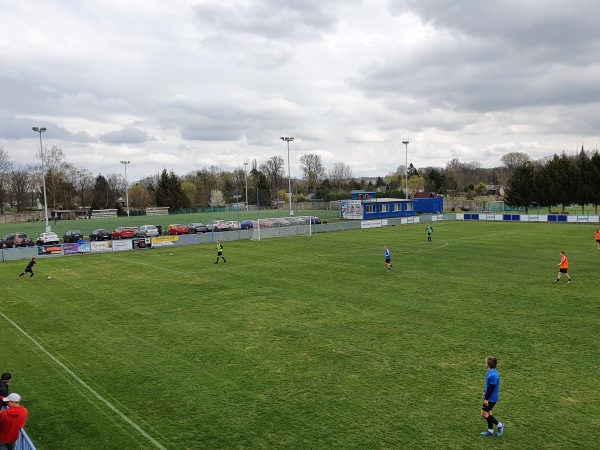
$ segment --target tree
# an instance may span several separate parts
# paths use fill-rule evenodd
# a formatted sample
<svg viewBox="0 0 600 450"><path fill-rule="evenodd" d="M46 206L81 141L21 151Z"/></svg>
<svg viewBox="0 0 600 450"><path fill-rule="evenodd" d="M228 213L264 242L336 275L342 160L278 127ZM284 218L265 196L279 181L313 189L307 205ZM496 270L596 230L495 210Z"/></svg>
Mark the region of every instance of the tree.
<svg viewBox="0 0 600 450"><path fill-rule="evenodd" d="M285 175L285 166L283 158L280 156L272 156L265 164L261 164L259 170L263 173L266 178L271 190L275 191L284 186L282 182Z"/></svg>
<svg viewBox="0 0 600 450"><path fill-rule="evenodd" d="M328 172L328 178L331 185L333 189L337 192L341 192L347 188L353 177L352 170L348 165L343 162L336 162L333 166Z"/></svg>
<svg viewBox="0 0 600 450"><path fill-rule="evenodd" d="M182 189L186 196L188 200L189 205L194 205L196 196L197 186L192 182L188 181L184 181L181 185Z"/></svg>
<svg viewBox="0 0 600 450"><path fill-rule="evenodd" d="M300 167L303 173L307 188L310 191L314 191L316 188L319 182L324 176L325 172L325 168L322 163L320 155L314 154L305 154L300 157Z"/></svg>
<svg viewBox="0 0 600 450"><path fill-rule="evenodd" d="M577 175L575 194L575 202L581 206L582 210L582 215L585 211L585 205L593 202L594 196L594 192L597 188L598 185L592 184L593 180L597 179L597 175L595 167L582 146L581 151L575 160L575 168Z"/></svg>
<svg viewBox="0 0 600 450"><path fill-rule="evenodd" d="M272 200L268 182L266 178L262 172L257 172L256 176L257 180L254 198L254 202L258 201L258 205L263 208L272 206L271 205Z"/></svg>
<svg viewBox="0 0 600 450"><path fill-rule="evenodd" d="M425 181L424 177L417 175L413 176L408 179L408 189L409 195L412 199L416 193L421 191L424 189L425 185Z"/></svg>
<svg viewBox="0 0 600 450"><path fill-rule="evenodd" d="M22 212L25 210L28 195L31 191L33 181L31 173L35 170L31 167L13 167L10 174L11 195L13 200L13 204L17 207L17 212Z"/></svg>
<svg viewBox="0 0 600 450"><path fill-rule="evenodd" d="M512 206L523 207L528 213L528 208L533 204L536 198L536 191L534 187L535 173L535 166L529 162L527 162L517 167L516 167L509 181L509 187L505 194L505 203Z"/></svg>
<svg viewBox="0 0 600 450"><path fill-rule="evenodd" d="M435 168L429 168L424 171L425 185L425 190L429 192L441 193L441 190L443 185L444 177L441 171Z"/></svg>
<svg viewBox="0 0 600 450"><path fill-rule="evenodd" d="M479 196L480 196L484 195L487 191L487 185L483 182L481 182L477 184L474 189L476 194Z"/></svg>
<svg viewBox="0 0 600 450"><path fill-rule="evenodd" d="M93 192L94 180L92 173L86 169L77 169L74 175L74 180L73 185L76 190L79 197L79 205L82 207L88 206L91 204Z"/></svg>
<svg viewBox="0 0 600 450"><path fill-rule="evenodd" d="M115 207L116 198L115 192L111 189L107 180L101 173L96 178L93 190L91 207L93 210L104 209Z"/></svg>
<svg viewBox="0 0 600 450"><path fill-rule="evenodd" d="M221 207L225 206L226 203L222 191L216 189L211 191L211 207L215 208L216 207Z"/></svg>
<svg viewBox="0 0 600 450"><path fill-rule="evenodd" d="M138 210L142 210L150 206L151 202L151 194L145 186L141 184L135 184L131 186L128 192L130 206L134 209Z"/></svg>
<svg viewBox="0 0 600 450"><path fill-rule="evenodd" d="M163 169L155 193L155 197L157 206L168 207L173 210L175 210L189 207L189 201L182 188L182 183L178 176L172 171L168 174L166 169Z"/></svg>
<svg viewBox="0 0 600 450"><path fill-rule="evenodd" d="M515 170L531 161L527 154L519 152L511 152L504 155L500 158L501 162L504 164L508 179L510 179Z"/></svg>
<svg viewBox="0 0 600 450"><path fill-rule="evenodd" d="M10 181L12 169L12 164L9 159L8 154L3 147L0 147L0 214L4 212L4 205L8 200L10 188Z"/></svg>
<svg viewBox="0 0 600 450"><path fill-rule="evenodd" d="M590 162L593 168L592 173L592 178L588 182L593 186L600 186L600 154L596 150L590 158ZM600 189L595 188L593 191L591 202L594 206L596 215L598 212L598 205L600 205Z"/></svg>

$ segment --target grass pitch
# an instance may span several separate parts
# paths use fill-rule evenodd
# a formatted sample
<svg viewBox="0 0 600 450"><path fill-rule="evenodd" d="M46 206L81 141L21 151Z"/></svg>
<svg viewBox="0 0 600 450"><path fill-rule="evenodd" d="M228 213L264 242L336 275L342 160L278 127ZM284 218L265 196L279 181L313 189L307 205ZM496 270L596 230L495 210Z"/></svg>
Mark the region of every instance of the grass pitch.
<svg viewBox="0 0 600 450"><path fill-rule="evenodd" d="M2 330L1 371L13 372L12 391L20 393L30 414L26 428L38 449L73 448L261 449L474 448L595 448L600 415L598 381L599 332L598 269L600 254L594 243L592 225L437 222L432 243L427 243L423 224L288 238L224 243L227 263L214 264L216 251L208 245L39 260L34 280L15 280L26 262L0 263L4 286L0 308ZM485 356L498 356L502 396L493 413L507 424L504 437L485 438L478 435L487 425L479 415L485 378ZM560 249L570 258L573 284L555 283ZM386 273L382 245L389 244L394 268Z"/></svg>

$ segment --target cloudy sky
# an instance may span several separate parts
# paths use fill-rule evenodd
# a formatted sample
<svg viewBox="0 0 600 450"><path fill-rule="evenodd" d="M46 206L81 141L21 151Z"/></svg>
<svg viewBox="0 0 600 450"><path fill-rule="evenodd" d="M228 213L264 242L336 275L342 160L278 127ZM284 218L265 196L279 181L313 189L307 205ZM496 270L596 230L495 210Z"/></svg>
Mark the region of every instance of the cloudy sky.
<svg viewBox="0 0 600 450"><path fill-rule="evenodd" d="M355 176L387 175L406 160L402 140L409 140L408 161L417 167L443 166L454 157L463 162L479 161L484 168L500 165L500 157L507 152L525 152L536 158L582 147L596 149L600 143L600 3L593 0L195 0L26 0L2 2L0 21L0 144L15 163L35 163L40 139L31 126L45 126L44 144L61 146L69 162L95 173L122 173L121 160L129 160L128 177L132 181L167 169L181 175L212 165L231 171L255 160L260 164L276 154L287 160L287 148L280 136L296 137L290 146L291 176L300 176L299 157L310 152L321 155L326 168L341 160L351 167Z"/></svg>

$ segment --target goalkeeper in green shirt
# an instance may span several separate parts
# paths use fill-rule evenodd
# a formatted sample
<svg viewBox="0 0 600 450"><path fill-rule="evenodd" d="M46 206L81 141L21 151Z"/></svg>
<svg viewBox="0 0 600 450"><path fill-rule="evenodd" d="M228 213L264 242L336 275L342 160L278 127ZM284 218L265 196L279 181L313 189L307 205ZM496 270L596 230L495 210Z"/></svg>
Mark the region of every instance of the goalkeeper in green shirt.
<svg viewBox="0 0 600 450"><path fill-rule="evenodd" d="M434 231L430 223L426 228L425 230L427 233L427 238L428 242L431 242L432 240L431 234L432 235Z"/></svg>

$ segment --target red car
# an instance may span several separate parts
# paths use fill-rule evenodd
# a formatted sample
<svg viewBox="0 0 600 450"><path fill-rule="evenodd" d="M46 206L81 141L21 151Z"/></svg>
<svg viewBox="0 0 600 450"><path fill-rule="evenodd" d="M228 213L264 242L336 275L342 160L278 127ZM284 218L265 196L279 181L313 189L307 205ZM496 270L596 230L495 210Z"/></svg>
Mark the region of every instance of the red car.
<svg viewBox="0 0 600 450"><path fill-rule="evenodd" d="M169 231L169 235L176 235L189 234L189 229L186 225L182 224L174 224L170 226Z"/></svg>
<svg viewBox="0 0 600 450"><path fill-rule="evenodd" d="M133 238L135 236L135 232L134 228L130 227L119 227L115 229L115 230L112 234L112 238L115 239Z"/></svg>

